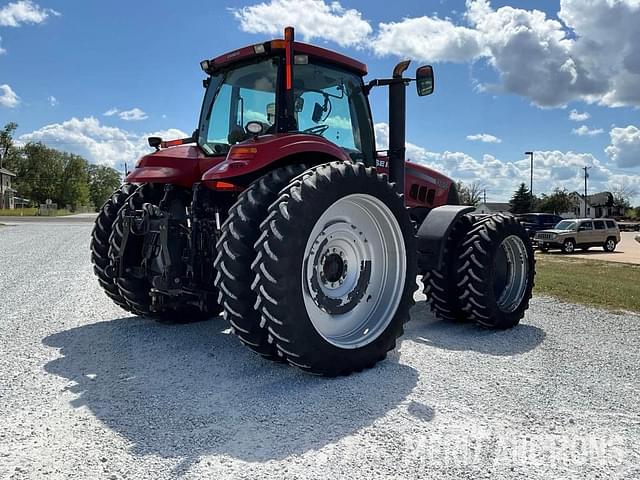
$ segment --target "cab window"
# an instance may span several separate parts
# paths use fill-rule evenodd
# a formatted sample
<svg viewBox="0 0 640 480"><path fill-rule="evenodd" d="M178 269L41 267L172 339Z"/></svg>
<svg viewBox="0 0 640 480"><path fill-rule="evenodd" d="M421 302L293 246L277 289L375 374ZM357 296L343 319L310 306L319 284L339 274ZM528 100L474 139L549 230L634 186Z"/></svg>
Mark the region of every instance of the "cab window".
<svg viewBox="0 0 640 480"><path fill-rule="evenodd" d="M320 135L346 150L353 159L368 162L373 160L374 145L367 101L363 91L362 79L356 75L340 69L312 63L304 65L296 65L293 79L297 128L300 132Z"/></svg>

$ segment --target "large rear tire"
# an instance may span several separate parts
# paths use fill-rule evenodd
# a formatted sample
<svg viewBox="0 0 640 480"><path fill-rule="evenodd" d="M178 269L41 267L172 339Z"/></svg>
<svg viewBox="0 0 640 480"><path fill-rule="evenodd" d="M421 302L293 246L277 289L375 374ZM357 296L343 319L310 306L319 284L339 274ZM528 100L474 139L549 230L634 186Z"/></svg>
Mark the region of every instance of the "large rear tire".
<svg viewBox="0 0 640 480"><path fill-rule="evenodd" d="M283 360L278 354L274 344L268 342L268 333L265 325L261 323L261 313L254 308L258 295L250 288L254 278L251 266L256 256L255 243L261 235L260 225L267 215L269 206L276 200L281 189L287 186L290 181L307 168L301 165L292 165L272 171L254 182L243 192L229 211L229 216L222 226L222 233L217 244L218 254L214 264L217 273L215 284L219 292L218 302L223 306L226 319L230 322L233 331L243 344L262 356L272 360Z"/></svg>
<svg viewBox="0 0 640 480"><path fill-rule="evenodd" d="M383 176L359 163L334 162L309 169L289 184L269 209L269 215L261 226L262 234L256 243L257 255L253 268L256 275L253 287L258 297L258 308L278 353L290 363L310 373L331 376L345 375L371 367L395 347L396 340L403 332L403 325L408 319L416 284L416 262L413 230L403 199Z"/></svg>
<svg viewBox="0 0 640 480"><path fill-rule="evenodd" d="M457 286L458 280L458 271L461 245L466 235L473 226L473 218L468 215L462 215L453 226L446 240L441 268L428 270L423 277L424 292L431 310L440 319L455 321L468 321L469 314L463 309L463 304L460 300L460 293Z"/></svg>
<svg viewBox="0 0 640 480"><path fill-rule="evenodd" d="M122 308L128 311L132 311L132 308L128 305L115 284L109 256L109 240L113 226L120 210L127 202L129 196L136 191L137 186L132 184L122 184L103 205L96 219L92 233L90 246L93 269L100 285L111 300Z"/></svg>
<svg viewBox="0 0 640 480"><path fill-rule="evenodd" d="M517 325L528 308L534 284L535 260L530 240L524 227L512 215L496 214L480 219L468 233L463 241L458 272L459 281L458 286L462 292L460 298L464 304L463 308L471 319L485 326L498 329L506 329Z"/></svg>

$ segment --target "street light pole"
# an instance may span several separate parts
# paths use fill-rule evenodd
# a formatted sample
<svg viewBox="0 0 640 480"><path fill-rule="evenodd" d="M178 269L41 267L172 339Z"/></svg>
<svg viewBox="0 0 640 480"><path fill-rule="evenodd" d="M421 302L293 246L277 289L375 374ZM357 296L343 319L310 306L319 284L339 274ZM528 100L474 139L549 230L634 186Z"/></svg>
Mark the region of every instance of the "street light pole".
<svg viewBox="0 0 640 480"><path fill-rule="evenodd" d="M534 156L534 152L532 151L528 151L524 154L530 156L530 195L532 199L533 197L533 176Z"/></svg>

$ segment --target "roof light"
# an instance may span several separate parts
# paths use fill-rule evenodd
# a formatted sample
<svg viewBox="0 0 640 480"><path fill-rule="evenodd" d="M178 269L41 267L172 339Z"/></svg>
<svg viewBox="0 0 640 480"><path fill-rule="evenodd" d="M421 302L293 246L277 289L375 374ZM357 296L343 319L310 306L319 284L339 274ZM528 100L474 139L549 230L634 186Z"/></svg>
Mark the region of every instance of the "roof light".
<svg viewBox="0 0 640 480"><path fill-rule="evenodd" d="M308 55L302 55L298 54L300 55L294 55L294 64L299 65L307 65L309 61L308 59Z"/></svg>
<svg viewBox="0 0 640 480"><path fill-rule="evenodd" d="M265 48L264 44L257 44L252 48L254 48L254 52L257 54L260 54L265 53Z"/></svg>
<svg viewBox="0 0 640 480"><path fill-rule="evenodd" d="M204 60L200 62L201 69L205 72L208 72L210 67L210 61L208 60Z"/></svg>

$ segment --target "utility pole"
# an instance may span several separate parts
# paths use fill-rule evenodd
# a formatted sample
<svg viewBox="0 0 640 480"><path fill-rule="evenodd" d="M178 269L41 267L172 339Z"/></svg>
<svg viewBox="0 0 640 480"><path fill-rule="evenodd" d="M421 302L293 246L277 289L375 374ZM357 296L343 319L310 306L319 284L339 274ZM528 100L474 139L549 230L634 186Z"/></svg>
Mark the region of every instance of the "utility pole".
<svg viewBox="0 0 640 480"><path fill-rule="evenodd" d="M581 168L584 170L584 217L587 217L587 191L588 193L587 184L587 180L589 176L588 173L588 169L593 168L591 167L586 166Z"/></svg>
<svg viewBox="0 0 640 480"><path fill-rule="evenodd" d="M3 160L4 154L0 150L0 209L4 209L4 176L2 172L3 166Z"/></svg>
<svg viewBox="0 0 640 480"><path fill-rule="evenodd" d="M127 178L128 174L127 162L124 162L124 181L126 181L126 176Z"/></svg>
<svg viewBox="0 0 640 480"><path fill-rule="evenodd" d="M483 189L483 203L486 204L486 189Z"/></svg>
<svg viewBox="0 0 640 480"><path fill-rule="evenodd" d="M530 156L530 195L532 199L533 197L533 177L534 157L534 152L532 151L528 151L524 154Z"/></svg>

